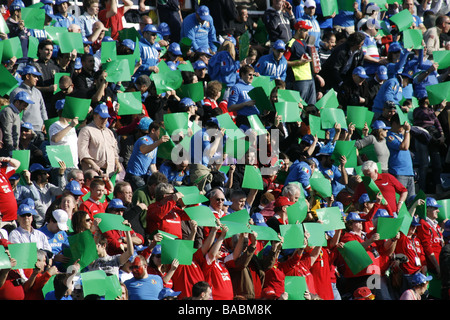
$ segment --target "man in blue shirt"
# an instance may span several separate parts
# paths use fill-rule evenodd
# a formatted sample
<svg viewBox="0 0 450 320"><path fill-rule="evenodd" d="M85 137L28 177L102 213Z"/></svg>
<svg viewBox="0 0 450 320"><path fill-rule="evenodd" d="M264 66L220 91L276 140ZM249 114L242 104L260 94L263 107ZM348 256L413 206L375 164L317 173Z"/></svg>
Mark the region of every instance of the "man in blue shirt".
<svg viewBox="0 0 450 320"><path fill-rule="evenodd" d="M130 268L133 275L133 278L125 281L125 284L128 290L129 300L158 300L159 293L163 288L163 282L162 278L158 275L148 274L147 269L147 261L143 256L139 255L134 258L134 259Z"/></svg>
<svg viewBox="0 0 450 320"><path fill-rule="evenodd" d="M171 161L166 161L162 163L158 171L162 173L167 177L169 183L176 185L181 185L184 181L189 182L189 172L188 167L189 163L186 159L180 162L182 163L176 164Z"/></svg>
<svg viewBox="0 0 450 320"><path fill-rule="evenodd" d="M302 161L296 160L290 167L284 185L288 185L291 182L297 182L301 183L304 190L305 196L307 196L311 190L311 186L309 180L312 174L316 168L316 163L311 159L307 159Z"/></svg>
<svg viewBox="0 0 450 320"><path fill-rule="evenodd" d="M363 17L363 13L361 11L361 0L354 1L353 10L339 10L338 14L333 18L333 26L337 31L346 30L350 34L355 32L355 20L358 21Z"/></svg>
<svg viewBox="0 0 450 320"><path fill-rule="evenodd" d="M286 49L285 44L282 40L277 40L272 47L272 52L268 54L261 57L255 67L255 71L261 76L270 76L270 80L280 79L284 81L286 80L287 61L284 55Z"/></svg>
<svg viewBox="0 0 450 320"><path fill-rule="evenodd" d="M383 110L384 102L387 101L393 101L395 104L400 105L400 102L403 98L403 88L407 87L412 81L412 75L406 72L400 74L393 77L389 79L385 82L381 86L374 100L374 103L371 110L375 113L373 118L378 118L381 114Z"/></svg>
<svg viewBox="0 0 450 320"><path fill-rule="evenodd" d="M325 177L331 181L332 191L333 196L336 197L341 190L345 188L348 183L348 177L347 173L345 169L345 164L347 160L345 156L343 156L339 159L340 161L339 168L334 164L334 160L332 159L332 155L334 147L328 144L321 148L319 152L316 156L319 162L319 166L318 167L320 171Z"/></svg>
<svg viewBox="0 0 450 320"><path fill-rule="evenodd" d="M314 37L314 45L317 49L318 50L320 45L321 37L321 29L318 21L315 14L316 12L316 2L313 0L306 0L304 4L304 13L301 17L300 20L304 20L313 28L309 30L308 35L310 37Z"/></svg>
<svg viewBox="0 0 450 320"><path fill-rule="evenodd" d="M142 60L142 64L141 65L136 72L134 76L137 78L142 74L150 75L152 73L158 73L160 69L156 66L159 62L159 52L155 46L156 42L157 34L158 30L153 24L149 24L144 27L143 31L143 35L140 40L139 43L140 56Z"/></svg>
<svg viewBox="0 0 450 320"><path fill-rule="evenodd" d="M70 5L70 4L68 0L56 0L55 3L56 12L53 17L56 22L55 21L55 25L56 27L60 27L69 28L70 24L75 24L81 27L81 24L78 18L70 13L69 13L68 9Z"/></svg>
<svg viewBox="0 0 450 320"><path fill-rule="evenodd" d="M213 20L210 14L208 7L201 5L196 11L196 12L189 15L183 20L181 32L181 38L186 37L192 40L192 44L191 45L193 50L196 51L200 48L205 47L210 49L214 53L218 50L214 42L217 41L216 32Z"/></svg>
<svg viewBox="0 0 450 320"><path fill-rule="evenodd" d="M135 142L132 153L128 162L125 179L127 181L131 184L134 190L145 185L146 177L157 171L156 165L157 149L163 143L168 141L170 137L165 135L160 138L160 125L154 122L149 125L148 134L141 137Z"/></svg>

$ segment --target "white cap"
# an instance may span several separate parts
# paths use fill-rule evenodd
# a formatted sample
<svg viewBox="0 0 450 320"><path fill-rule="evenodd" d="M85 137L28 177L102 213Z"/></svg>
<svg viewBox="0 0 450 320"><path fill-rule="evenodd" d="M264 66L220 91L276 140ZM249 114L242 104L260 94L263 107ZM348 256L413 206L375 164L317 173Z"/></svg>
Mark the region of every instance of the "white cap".
<svg viewBox="0 0 450 320"><path fill-rule="evenodd" d="M55 209L52 214L54 218L57 222L58 228L61 230L67 231L69 229L67 223L68 219L68 215L67 212L61 209Z"/></svg>
<svg viewBox="0 0 450 320"><path fill-rule="evenodd" d="M315 9L316 5L316 2L313 0L307 0L304 2L304 6L305 8L314 7Z"/></svg>

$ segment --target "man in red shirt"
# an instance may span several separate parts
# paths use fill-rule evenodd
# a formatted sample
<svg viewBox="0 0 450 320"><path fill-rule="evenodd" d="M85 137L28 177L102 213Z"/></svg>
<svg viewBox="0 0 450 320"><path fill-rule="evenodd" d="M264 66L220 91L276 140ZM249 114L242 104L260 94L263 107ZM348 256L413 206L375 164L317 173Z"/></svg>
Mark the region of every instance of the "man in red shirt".
<svg viewBox="0 0 450 320"><path fill-rule="evenodd" d="M94 179L90 185L90 195L89 199L81 203L79 210L86 211L89 215L92 221L94 219L94 215L98 213L102 213L106 212L106 210L108 203L107 201L101 202L101 200L105 193L105 184L104 180L100 179Z"/></svg>
<svg viewBox="0 0 450 320"><path fill-rule="evenodd" d="M16 169L20 166L20 161L13 159L9 157L0 157L1 166L0 169L0 209L2 217L0 228L7 224L15 224L15 220L17 220L17 208L18 210L17 202L15 198L13 190L9 180L10 177L15 174Z"/></svg>
<svg viewBox="0 0 450 320"><path fill-rule="evenodd" d="M363 163L362 167L362 171L365 177L369 177L373 180L381 192L392 212L398 213L401 207L406 199L408 194L408 190L392 175L388 173L378 173L378 168L376 163L370 160ZM357 186L354 193L353 199L353 203L357 205L361 195L367 192L364 182L360 182ZM396 196L397 192L400 196L397 203Z"/></svg>
<svg viewBox="0 0 450 320"><path fill-rule="evenodd" d="M119 36L119 31L123 29L123 24L122 19L127 11L132 8L133 2L129 0L122 0L124 5L124 6L118 8L118 0L102 0L102 5L105 9L101 10L98 15L99 20L103 23L105 28L111 28L111 36L114 40L118 40Z"/></svg>

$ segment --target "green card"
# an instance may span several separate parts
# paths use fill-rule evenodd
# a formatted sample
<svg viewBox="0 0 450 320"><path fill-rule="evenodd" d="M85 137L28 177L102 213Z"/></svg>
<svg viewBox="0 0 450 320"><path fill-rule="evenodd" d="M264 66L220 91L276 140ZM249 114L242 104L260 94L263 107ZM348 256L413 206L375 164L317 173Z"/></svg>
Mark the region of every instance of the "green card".
<svg viewBox="0 0 450 320"><path fill-rule="evenodd" d="M324 227L321 223L313 222L309 222L307 223L303 223L304 228L309 234L310 235L308 239L308 245L312 247L315 246L327 246L327 240L326 240Z"/></svg>
<svg viewBox="0 0 450 320"><path fill-rule="evenodd" d="M406 237L408 233L413 219L413 218L409 212L405 204L400 208L397 219L402 219L402 223L399 231L403 233Z"/></svg>
<svg viewBox="0 0 450 320"><path fill-rule="evenodd" d="M399 117L400 124L403 125L407 122L410 123L409 118L408 120L408 115L402 111L400 107L397 104L396 106L396 110Z"/></svg>
<svg viewBox="0 0 450 320"><path fill-rule="evenodd" d="M395 237L400 230L402 226L403 220L403 218L397 218L379 217L377 220L377 224L376 229L380 236L380 240L382 240L391 239Z"/></svg>
<svg viewBox="0 0 450 320"><path fill-rule="evenodd" d="M13 57L17 57L15 58L19 59L23 57L23 53L21 43L19 37L14 37L2 41L3 45L3 52L2 61L6 61L12 58Z"/></svg>
<svg viewBox="0 0 450 320"><path fill-rule="evenodd" d="M101 56L101 62L102 64L106 63L109 59L114 60L118 59L117 58L117 48L116 41L102 41L101 44L101 52L100 50Z"/></svg>
<svg viewBox="0 0 450 320"><path fill-rule="evenodd" d="M324 17L331 16L334 14L336 14L336 16L339 12L338 1L336 0L328 0L326 1L321 1L320 4L322 10L322 14Z"/></svg>
<svg viewBox="0 0 450 320"><path fill-rule="evenodd" d="M226 130L226 134L229 138L240 139L245 137L245 135L241 129L239 129L232 119L229 113L226 113L219 115L216 117L218 121L220 129L221 128L227 129Z"/></svg>
<svg viewBox="0 0 450 320"><path fill-rule="evenodd" d="M304 296L306 291L308 291L307 283L306 282L305 277L301 276L286 276L284 280L285 286L285 290L288 294L288 300L306 300Z"/></svg>
<svg viewBox="0 0 450 320"><path fill-rule="evenodd" d="M441 51L433 51L433 59L436 64L437 62L439 66L438 67L439 70L448 68L449 66L450 68L450 50L445 50Z"/></svg>
<svg viewBox="0 0 450 320"><path fill-rule="evenodd" d="M140 91L134 92L117 92L117 99L119 106L118 115L122 116L125 115L130 115L141 114L143 109L142 104L142 97Z"/></svg>
<svg viewBox="0 0 450 320"><path fill-rule="evenodd" d="M73 51L74 49L76 50L78 54L84 54L84 46L83 39L81 33L75 32L69 32L62 34L58 34L59 40L60 51L63 53L69 53Z"/></svg>
<svg viewBox="0 0 450 320"><path fill-rule="evenodd" d="M105 291L106 289L105 296L105 300L114 300L122 295L122 290L120 282L117 276L118 275L113 274L106 277L105 282Z"/></svg>
<svg viewBox="0 0 450 320"><path fill-rule="evenodd" d="M59 121L59 117L55 117L45 120L44 121L44 125L47 133L48 139L50 139L49 134L49 129L52 124L57 121Z"/></svg>
<svg viewBox="0 0 450 320"><path fill-rule="evenodd" d="M317 135L318 139L325 139L325 134L326 134L325 130L322 129L321 124L321 118L310 114L309 117L309 119L310 131L313 136Z"/></svg>
<svg viewBox="0 0 450 320"><path fill-rule="evenodd" d="M62 161L66 164L66 168L74 168L75 166L73 162L73 158L71 150L69 145L47 145L46 148L47 156L52 167L55 168L60 168L60 166L59 162Z"/></svg>
<svg viewBox="0 0 450 320"><path fill-rule="evenodd" d="M194 69L192 63L188 60L185 61L185 63L181 63L181 62L178 64L177 69L181 71L185 71L194 72Z"/></svg>
<svg viewBox="0 0 450 320"><path fill-rule="evenodd" d="M163 239L161 242L161 264L171 264L174 259L178 259L180 265L192 265L192 259L194 251L194 242L189 240L178 240Z"/></svg>
<svg viewBox="0 0 450 320"><path fill-rule="evenodd" d="M32 36L29 36L28 39L28 46L27 57L33 59L38 59L37 53L39 42L40 41L36 38Z"/></svg>
<svg viewBox="0 0 450 320"><path fill-rule="evenodd" d="M373 144L371 144L359 150L359 152L360 156L364 155L366 157L361 157L366 160L363 161L370 160L371 160L375 162L378 162L378 157Z"/></svg>
<svg viewBox="0 0 450 320"><path fill-rule="evenodd" d="M106 280L107 276L104 270L92 270L94 271L82 272L81 275L82 287L83 291L83 295L86 296L92 294L104 297L106 294Z"/></svg>
<svg viewBox="0 0 450 320"><path fill-rule="evenodd" d="M140 38L140 34L139 33L134 26L129 28L125 28L119 31L119 39L122 41L126 39L131 39L129 40L135 41Z"/></svg>
<svg viewBox="0 0 450 320"><path fill-rule="evenodd" d="M380 9L380 11L387 11L387 10L386 6L387 2L386 0L373 0L375 1L370 1L376 4Z"/></svg>
<svg viewBox="0 0 450 320"><path fill-rule="evenodd" d="M339 207L328 207L324 208L316 209L316 213L324 228L324 231L339 230L345 229L345 225L343 217L340 211Z"/></svg>
<svg viewBox="0 0 450 320"><path fill-rule="evenodd" d="M340 105L339 104L336 91L334 89L330 89L321 99L317 101L316 106L322 113L322 109L327 108L336 108Z"/></svg>
<svg viewBox="0 0 450 320"><path fill-rule="evenodd" d="M101 222L99 223L99 227L101 232L104 233L111 230L128 231L133 231L130 227L123 224L124 220L123 216L115 214L109 213L97 213L94 218L100 218Z"/></svg>
<svg viewBox="0 0 450 320"><path fill-rule="evenodd" d="M268 132L266 128L265 128L258 115L251 115L247 117L251 128L255 131L257 135L267 135Z"/></svg>
<svg viewBox="0 0 450 320"><path fill-rule="evenodd" d="M204 205L202 205L198 206L186 207L184 210L191 220L195 220L197 222L198 226L202 227L206 226L209 227L214 227L217 225L215 216L209 207Z"/></svg>
<svg viewBox="0 0 450 320"><path fill-rule="evenodd" d="M245 168L243 180L242 184L242 188L254 189L259 190L263 190L264 186L262 176L259 168L254 167L256 166L250 165L246 165Z"/></svg>
<svg viewBox="0 0 450 320"><path fill-rule="evenodd" d="M406 8L398 13L390 17L390 19L397 27L399 31L403 31L410 28L413 23L414 23L414 19L411 13Z"/></svg>
<svg viewBox="0 0 450 320"><path fill-rule="evenodd" d="M87 230L81 233L69 236L68 240L70 247L70 252L71 262L67 265L73 264L76 260L80 259L79 263L82 270L83 269L90 264L95 260L98 259L98 255L95 241L91 231ZM64 255L67 256L66 254L64 251Z"/></svg>
<svg viewBox="0 0 450 320"><path fill-rule="evenodd" d="M425 192L423 190L419 190L417 193L415 199L414 197L414 201L416 201L420 199L424 200L425 203L416 207L415 214L421 218L425 219L427 215L426 216L427 209L426 200L427 196Z"/></svg>
<svg viewBox="0 0 450 320"><path fill-rule="evenodd" d="M262 241L279 241L278 235L276 231L272 228L267 226L249 225L251 230L256 232L258 234L257 235L256 239Z"/></svg>
<svg viewBox="0 0 450 320"><path fill-rule="evenodd" d="M320 115L321 121L321 125L322 129L327 129L334 128L335 124L339 123L341 127L341 129L347 129L347 123L345 114L343 110L342 109L334 108L324 108L323 110L322 108Z"/></svg>
<svg viewBox="0 0 450 320"><path fill-rule="evenodd" d="M182 85L176 90L177 94L181 99L186 97L191 98L194 102L198 102L204 99L205 98L204 93L204 91L203 82L196 82L198 83L184 84Z"/></svg>
<svg viewBox="0 0 450 320"><path fill-rule="evenodd" d="M376 184L370 177L366 176L362 176L362 181L365 187L367 194L368 194L371 201L375 201L376 200L377 194L381 192L377 185Z"/></svg>
<svg viewBox="0 0 450 320"><path fill-rule="evenodd" d="M17 79L15 79L13 75L1 64L0 65L0 96L4 96L11 93L15 88L19 85ZM0 42L1 44L3 41Z"/></svg>
<svg viewBox="0 0 450 320"><path fill-rule="evenodd" d="M25 7L21 9L21 16L26 28L31 29L36 29L40 30L44 28L45 16L45 10L38 8L33 8Z"/></svg>
<svg viewBox="0 0 450 320"><path fill-rule="evenodd" d="M354 140L346 141L341 140L337 140L331 157L337 165L337 163L339 163L341 157L344 156L346 157L348 162L351 157L352 157L352 153L356 151L355 146L355 142ZM346 164L345 168L346 167L355 167L352 165L356 165L356 162L355 164L347 165L347 163Z"/></svg>
<svg viewBox="0 0 450 320"><path fill-rule="evenodd" d="M250 38L248 30L247 29L239 38L239 61L243 61L248 55L248 53L250 45Z"/></svg>
<svg viewBox="0 0 450 320"><path fill-rule="evenodd" d="M269 97L270 97L271 92L274 87L275 86L274 81L271 80L270 76L266 76L260 75L261 76L254 77L254 78L251 84L254 88L260 87L264 89L264 91L268 98Z"/></svg>
<svg viewBox="0 0 450 320"><path fill-rule="evenodd" d="M450 81L447 81L432 85L430 85L426 86L426 89L429 101L431 105L436 105L441 103L444 99L448 101L450 101Z"/></svg>
<svg viewBox="0 0 450 320"><path fill-rule="evenodd" d="M159 158L171 160L173 159L172 154L173 149L175 148L175 144L172 139L169 139L169 140L165 142L158 146L157 151L157 157ZM163 135L168 134L164 128L160 128L160 139Z"/></svg>
<svg viewBox="0 0 450 320"><path fill-rule="evenodd" d="M130 75L133 75L134 73L135 65L138 60L136 60L134 55L132 54L128 54L130 55L118 55L116 56L116 60L127 60L128 62L129 69Z"/></svg>
<svg viewBox="0 0 450 320"><path fill-rule="evenodd" d="M343 248L338 248L338 250L341 254L350 270L355 275L372 264L372 260L362 245L358 241L354 240L355 241L349 241L344 244Z"/></svg>
<svg viewBox="0 0 450 320"><path fill-rule="evenodd" d="M445 219L449 219L450 215L450 199L440 199L442 200L437 200L437 203L443 207L439 208L438 219L436 219L440 222L444 221Z"/></svg>
<svg viewBox="0 0 450 320"><path fill-rule="evenodd" d="M268 33L267 31L264 23L260 17L257 21L257 26L254 33L253 37L258 43L263 45L267 42L268 38Z"/></svg>
<svg viewBox="0 0 450 320"><path fill-rule="evenodd" d="M30 161L30 150L12 150L12 158L13 158L20 161L20 165L19 168L16 169L16 173L20 173L24 171L22 170L27 170L29 169Z"/></svg>
<svg viewBox="0 0 450 320"><path fill-rule="evenodd" d="M422 43L423 39L422 30L420 29L407 29L403 31L403 44L405 48L409 48L418 49L418 50L423 49L423 47Z"/></svg>
<svg viewBox="0 0 450 320"><path fill-rule="evenodd" d="M337 0L338 5L339 9L339 10L346 11L354 11L353 6L354 1L352 0Z"/></svg>
<svg viewBox="0 0 450 320"><path fill-rule="evenodd" d="M299 199L297 202L287 207L286 209L288 217L289 224L293 224L302 223L306 217L308 209L306 204L304 200Z"/></svg>
<svg viewBox="0 0 450 320"><path fill-rule="evenodd" d="M192 44L192 40L191 39L187 37L182 37L184 38L181 38L180 42L179 42L181 50L183 54L184 57L186 54L190 49Z"/></svg>
<svg viewBox="0 0 450 320"><path fill-rule="evenodd" d="M131 76L129 62L127 59L121 59L119 60L113 60L109 62L102 64L103 67L107 74L106 80L109 82L113 82L115 83L119 82L124 81L124 82L131 81Z"/></svg>
<svg viewBox="0 0 450 320"><path fill-rule="evenodd" d="M164 122L165 129L166 129L169 136L171 136L174 134L178 134L181 132L186 132L188 128L189 118L189 116L187 112L180 112L178 113L170 113L164 114L163 118Z"/></svg>
<svg viewBox="0 0 450 320"><path fill-rule="evenodd" d="M244 157L248 150L250 146L250 143L244 138L236 138L232 137L227 139L226 140L223 150L224 154L225 154L229 157L234 158L240 160Z"/></svg>
<svg viewBox="0 0 450 320"><path fill-rule="evenodd" d="M304 240L304 234L303 225L301 224L289 224L285 225L280 225L280 234L283 238L284 240L282 246L283 249L292 249L303 248L305 247Z"/></svg>
<svg viewBox="0 0 450 320"><path fill-rule="evenodd" d="M281 121L284 122L301 122L301 110L299 107L297 102L277 102L274 104L275 108L278 115L281 116Z"/></svg>
<svg viewBox="0 0 450 320"><path fill-rule="evenodd" d="M10 31L3 16L4 15L0 15L0 33L9 34L10 32Z"/></svg>
<svg viewBox="0 0 450 320"><path fill-rule="evenodd" d="M5 269L9 269L11 268L11 264L10 259L6 252L4 247L2 246L0 249L0 270Z"/></svg>
<svg viewBox="0 0 450 320"><path fill-rule="evenodd" d="M12 267L16 270L19 269L33 269L37 260L37 247L35 242L31 242L29 243L13 243L8 245L8 249L12 258L14 258L17 262L16 266Z"/></svg>
<svg viewBox="0 0 450 320"><path fill-rule="evenodd" d="M55 73L54 78L54 84L55 84L57 88L54 92L53 94L55 94L61 91L59 87L59 82L61 78L61 77L66 76L71 76L70 73L67 73L62 72L58 73Z"/></svg>
<svg viewBox="0 0 450 320"><path fill-rule="evenodd" d="M262 113L266 111L273 111L274 109L268 95L265 92L264 88L260 87L255 87L249 91L248 94L251 99L255 101L255 104L259 111Z"/></svg>
<svg viewBox="0 0 450 320"><path fill-rule="evenodd" d="M241 209L243 210L236 211L228 214L224 216L220 219L221 223L232 222L239 223L245 225L249 224L250 219L250 215L246 209Z"/></svg>
<svg viewBox="0 0 450 320"><path fill-rule="evenodd" d="M167 65L163 59L158 63L159 73L152 73L150 76L151 80L153 80L156 88L157 94L160 94L169 91L173 90L177 90L182 84L183 80L181 75L181 71L177 70L171 70Z"/></svg>
<svg viewBox="0 0 450 320"><path fill-rule="evenodd" d="M325 178L310 178L309 183L310 181L311 188L317 192L322 198L328 198L332 196L332 189L331 182L329 179Z"/></svg>
<svg viewBox="0 0 450 320"><path fill-rule="evenodd" d="M161 234L163 238L163 240L166 239L173 240L178 239L178 237L172 234L159 230L158 229L157 233Z"/></svg>
<svg viewBox="0 0 450 320"><path fill-rule="evenodd" d="M199 189L195 186L175 186L175 189L179 192L183 194L183 198L182 199L184 204L187 205L192 205L202 203L208 201L207 197L200 193Z"/></svg>
<svg viewBox="0 0 450 320"><path fill-rule="evenodd" d="M236 234L247 233L251 232L251 226L248 224L243 224L239 222L229 221L221 221L222 224L228 227L228 229L225 239L229 238Z"/></svg>
<svg viewBox="0 0 450 320"><path fill-rule="evenodd" d="M68 28L63 27L47 26L45 26L44 29L46 31L47 37L48 39L52 40L54 44L59 45L60 34L64 34L69 33L67 29Z"/></svg>
<svg viewBox="0 0 450 320"><path fill-rule="evenodd" d="M372 120L374 116L374 113L367 108L362 106L347 106L347 123L350 124L350 123L354 124L355 128L361 130L364 128L365 122L370 127Z"/></svg>
<svg viewBox="0 0 450 320"><path fill-rule="evenodd" d="M62 117L73 119L78 116L78 120L81 122L85 120L88 113L89 113L89 109L91 104L91 99L87 99L74 97L70 96L66 96L64 105L62 113Z"/></svg>
<svg viewBox="0 0 450 320"><path fill-rule="evenodd" d="M279 89L278 92L278 102L286 101L287 102L296 102L296 103L300 102L303 106L307 106L307 104L301 97L299 92L295 90Z"/></svg>

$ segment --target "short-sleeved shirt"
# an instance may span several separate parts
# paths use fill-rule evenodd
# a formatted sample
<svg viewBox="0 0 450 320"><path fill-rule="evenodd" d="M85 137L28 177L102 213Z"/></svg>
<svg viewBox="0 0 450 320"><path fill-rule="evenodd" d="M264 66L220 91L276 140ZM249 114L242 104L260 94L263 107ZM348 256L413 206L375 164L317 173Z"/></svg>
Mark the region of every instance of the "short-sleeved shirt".
<svg viewBox="0 0 450 320"><path fill-rule="evenodd" d="M128 162L127 169L127 173L138 176L146 175L148 171L151 164L156 164L157 148L146 154L143 154L140 150L141 145L151 145L155 142L150 137L146 135L138 139L134 145L132 154Z"/></svg>
<svg viewBox="0 0 450 320"><path fill-rule="evenodd" d="M157 275L149 274L147 278L141 279L132 278L124 282L128 290L129 300L158 300L158 296L160 292L163 288L163 281L161 277Z"/></svg>
<svg viewBox="0 0 450 320"><path fill-rule="evenodd" d="M100 21L104 24L105 28L111 28L111 36L114 40L118 40L119 35L119 31L123 29L123 23L122 19L124 15L124 7L122 6L117 9L117 13L113 16L109 18L105 18L108 10L105 9L100 11L98 15Z"/></svg>
<svg viewBox="0 0 450 320"><path fill-rule="evenodd" d="M401 134L397 134L389 130L386 139L386 143L388 148L390 152L389 161L389 173L398 176L398 175L407 176L413 176L414 174L412 161L411 154L409 150L401 150L400 146L404 139L404 136Z"/></svg>

